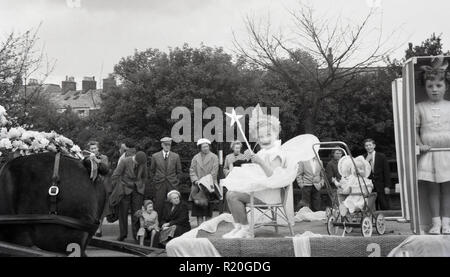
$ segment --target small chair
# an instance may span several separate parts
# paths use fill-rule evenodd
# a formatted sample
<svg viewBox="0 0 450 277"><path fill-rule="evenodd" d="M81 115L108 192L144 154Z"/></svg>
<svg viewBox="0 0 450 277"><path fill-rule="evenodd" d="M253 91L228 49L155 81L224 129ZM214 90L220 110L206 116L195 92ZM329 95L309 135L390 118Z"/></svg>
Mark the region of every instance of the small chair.
<svg viewBox="0 0 450 277"><path fill-rule="evenodd" d="M252 191L250 194L250 203L246 206L250 208L250 232L254 238L254 229L264 226L273 226L275 229L275 231L278 235L278 227L288 227L290 232L291 236L294 236L293 225L294 227L295 222L291 222L287 214L287 207L289 191L293 189L291 184L285 187L280 188L281 199L282 203L270 204L254 204L254 194ZM262 223L255 223L255 209L259 211L265 216L270 219L270 222ZM278 212L280 212L280 215L287 224L285 225L278 223Z"/></svg>

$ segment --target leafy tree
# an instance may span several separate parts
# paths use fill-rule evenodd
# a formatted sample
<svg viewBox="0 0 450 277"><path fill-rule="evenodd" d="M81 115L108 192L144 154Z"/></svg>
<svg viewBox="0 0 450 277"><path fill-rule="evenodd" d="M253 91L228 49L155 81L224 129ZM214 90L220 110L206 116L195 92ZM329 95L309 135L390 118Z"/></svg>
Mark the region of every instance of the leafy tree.
<svg viewBox="0 0 450 277"><path fill-rule="evenodd" d="M409 42L409 46L408 48L405 52L405 59L408 59L412 57L419 56L434 56L443 54L447 54L447 56L450 52L448 51L444 53L442 41L442 37L441 39L442 34L436 35L434 32L433 34L419 45L413 46L413 44Z"/></svg>

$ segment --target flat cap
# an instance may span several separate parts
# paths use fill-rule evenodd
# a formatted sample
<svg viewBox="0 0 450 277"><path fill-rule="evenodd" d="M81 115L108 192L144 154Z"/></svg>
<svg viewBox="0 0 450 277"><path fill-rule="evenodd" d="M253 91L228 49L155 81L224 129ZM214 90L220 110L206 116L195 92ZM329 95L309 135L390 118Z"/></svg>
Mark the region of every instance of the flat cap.
<svg viewBox="0 0 450 277"><path fill-rule="evenodd" d="M164 143L165 142L172 142L173 139L169 137L164 137L160 139L160 142Z"/></svg>

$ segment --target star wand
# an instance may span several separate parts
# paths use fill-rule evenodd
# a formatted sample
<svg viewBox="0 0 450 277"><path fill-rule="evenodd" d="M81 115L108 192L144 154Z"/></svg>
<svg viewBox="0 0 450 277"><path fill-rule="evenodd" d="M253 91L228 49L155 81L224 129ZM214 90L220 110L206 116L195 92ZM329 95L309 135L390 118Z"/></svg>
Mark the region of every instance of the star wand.
<svg viewBox="0 0 450 277"><path fill-rule="evenodd" d="M231 119L231 123L230 125L232 128L235 122L239 130L243 137L248 149L253 152L243 130L240 121L238 120L244 116L242 115L237 115L234 108L233 108L231 113L226 113L225 111L226 116L230 117Z"/></svg>

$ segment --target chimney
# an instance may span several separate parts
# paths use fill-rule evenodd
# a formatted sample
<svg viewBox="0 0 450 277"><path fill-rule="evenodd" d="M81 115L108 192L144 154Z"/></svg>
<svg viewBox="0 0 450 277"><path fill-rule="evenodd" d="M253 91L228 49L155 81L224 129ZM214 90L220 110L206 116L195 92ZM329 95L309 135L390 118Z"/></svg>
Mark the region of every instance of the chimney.
<svg viewBox="0 0 450 277"><path fill-rule="evenodd" d="M109 74L108 78L103 79L103 91L105 92L110 90L112 88L117 86L116 81L113 75L111 74Z"/></svg>
<svg viewBox="0 0 450 277"><path fill-rule="evenodd" d="M94 75L93 77L84 77L82 81L82 90L83 92L87 92L89 90L95 90L96 88L96 83Z"/></svg>
<svg viewBox="0 0 450 277"><path fill-rule="evenodd" d="M61 86L63 94L64 93L66 93L68 91L76 91L76 84L75 80L73 76L69 77L67 75L65 81L62 81Z"/></svg>

